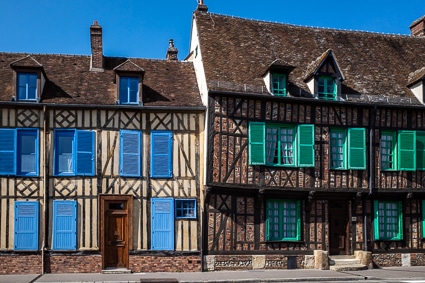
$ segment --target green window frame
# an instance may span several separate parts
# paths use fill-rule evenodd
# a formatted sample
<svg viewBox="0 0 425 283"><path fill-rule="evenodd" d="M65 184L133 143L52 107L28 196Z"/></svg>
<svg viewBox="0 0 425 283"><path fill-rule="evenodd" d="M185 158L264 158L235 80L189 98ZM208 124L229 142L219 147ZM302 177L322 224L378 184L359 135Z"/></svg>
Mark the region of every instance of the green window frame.
<svg viewBox="0 0 425 283"><path fill-rule="evenodd" d="M375 240L394 240L394 241L403 239L403 224L402 201L382 201L374 200L374 234Z"/></svg>
<svg viewBox="0 0 425 283"><path fill-rule="evenodd" d="M336 170L344 170L348 169L357 170L362 170L366 169L366 128L351 128L345 129L339 128L335 128L330 130L330 168Z"/></svg>
<svg viewBox="0 0 425 283"><path fill-rule="evenodd" d="M265 165L272 166L295 167L314 167L314 125L309 124L297 125L289 125L272 123L256 122L249 123L249 161L251 165Z"/></svg>
<svg viewBox="0 0 425 283"><path fill-rule="evenodd" d="M382 171L393 171L395 170L406 171L425 170L424 157L425 150L424 146L425 140L425 133L423 132L406 130L402 130L398 131L382 131L380 137L380 152L381 154L380 161Z"/></svg>
<svg viewBox="0 0 425 283"><path fill-rule="evenodd" d="M266 202L266 241L301 241L301 205L299 200L277 199L267 199Z"/></svg>
<svg viewBox="0 0 425 283"><path fill-rule="evenodd" d="M286 96L287 92L287 75L283 73L271 73L271 91L273 95L278 96Z"/></svg>
<svg viewBox="0 0 425 283"><path fill-rule="evenodd" d="M330 76L319 76L318 79L318 96L320 99L329 100L336 100L337 96L337 85L334 78Z"/></svg>

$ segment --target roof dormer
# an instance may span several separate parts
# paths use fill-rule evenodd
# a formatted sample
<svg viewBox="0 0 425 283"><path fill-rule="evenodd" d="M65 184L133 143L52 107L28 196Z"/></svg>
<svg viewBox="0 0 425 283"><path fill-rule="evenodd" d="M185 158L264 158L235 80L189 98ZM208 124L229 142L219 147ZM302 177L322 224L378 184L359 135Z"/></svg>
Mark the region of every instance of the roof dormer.
<svg viewBox="0 0 425 283"><path fill-rule="evenodd" d="M424 105L425 101L424 95L425 95L424 91L425 71L425 67L422 68L413 72L409 74L408 79L407 87L408 87L419 101Z"/></svg>
<svg viewBox="0 0 425 283"><path fill-rule="evenodd" d="M128 59L123 63L114 68L115 76L115 82L117 82L117 104L128 105L142 105L142 90L144 73L144 69Z"/></svg>
<svg viewBox="0 0 425 283"><path fill-rule="evenodd" d="M279 59L276 59L268 66L263 76L263 80L269 93L275 96L288 96L288 89L287 91L289 73L296 67L292 66L284 61Z"/></svg>
<svg viewBox="0 0 425 283"><path fill-rule="evenodd" d="M309 88L311 93L313 93L316 98L327 100L340 100L341 96L341 82L345 80L345 78L338 64L334 54L332 50L329 49L313 62L310 65L307 71L307 74L304 80Z"/></svg>
<svg viewBox="0 0 425 283"><path fill-rule="evenodd" d="M14 76L13 74L15 88L12 100L23 102L36 102L40 101L43 90L47 79L44 70L43 65L29 55L25 57L10 63L10 67L14 70Z"/></svg>

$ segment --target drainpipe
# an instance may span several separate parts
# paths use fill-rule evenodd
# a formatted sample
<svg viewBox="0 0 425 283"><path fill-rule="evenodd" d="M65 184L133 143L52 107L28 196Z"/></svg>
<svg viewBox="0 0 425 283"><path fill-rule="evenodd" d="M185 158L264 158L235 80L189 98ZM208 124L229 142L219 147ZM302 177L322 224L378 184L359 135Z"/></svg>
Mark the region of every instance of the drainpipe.
<svg viewBox="0 0 425 283"><path fill-rule="evenodd" d="M375 122L376 112L377 107L375 104L374 106L371 110L371 114L369 120L369 126L370 124L369 133L369 178L368 182L369 190L369 198L372 194L373 190L373 181L374 165L373 167L374 161L373 142L375 126ZM365 202L363 202L363 211L364 225L363 223L364 231L364 250L366 251L368 250L367 239L367 217L365 209Z"/></svg>
<svg viewBox="0 0 425 283"><path fill-rule="evenodd" d="M48 196L47 187L48 176L47 178L48 172L47 157L48 151L47 140L47 121L46 114L47 116L46 106L43 106L43 139L44 143L43 148L43 161L42 159L43 165L43 199L44 203L43 208L43 226L42 249L41 253L42 259L42 274L45 274L45 256L46 242L47 234L46 230L47 226L46 222L47 220L47 216Z"/></svg>

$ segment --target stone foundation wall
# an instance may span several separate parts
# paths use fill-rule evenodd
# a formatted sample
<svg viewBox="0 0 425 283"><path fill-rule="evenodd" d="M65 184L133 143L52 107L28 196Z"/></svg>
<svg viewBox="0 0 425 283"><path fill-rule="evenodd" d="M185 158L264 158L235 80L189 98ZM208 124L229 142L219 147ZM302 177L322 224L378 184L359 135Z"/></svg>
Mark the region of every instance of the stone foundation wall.
<svg viewBox="0 0 425 283"><path fill-rule="evenodd" d="M9 255L11 254L1 255L0 253L0 274L38 274L42 273L41 254L33 254L23 253L21 254L17 254Z"/></svg>
<svg viewBox="0 0 425 283"><path fill-rule="evenodd" d="M129 261L129 265L130 269L134 272L198 272L202 271L202 266L201 255L180 256L182 255L174 256L170 255L170 256L131 255L130 255Z"/></svg>
<svg viewBox="0 0 425 283"><path fill-rule="evenodd" d="M425 266L425 254L421 253L389 253L387 254L372 254L372 258L374 267L384 267L405 266Z"/></svg>

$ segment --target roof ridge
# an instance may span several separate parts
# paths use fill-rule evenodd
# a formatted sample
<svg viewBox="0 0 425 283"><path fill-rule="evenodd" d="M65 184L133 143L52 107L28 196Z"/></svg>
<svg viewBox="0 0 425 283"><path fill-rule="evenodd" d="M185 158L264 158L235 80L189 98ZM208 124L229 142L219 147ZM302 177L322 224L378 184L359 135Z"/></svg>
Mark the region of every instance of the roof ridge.
<svg viewBox="0 0 425 283"><path fill-rule="evenodd" d="M343 32L353 33L368 34L384 36L397 37L420 38L422 37L412 37L409 32L409 34L397 34L373 31L356 30L339 28L323 27L315 26L301 25L281 22L275 21L262 20L256 19L246 18L239 16L234 16L217 13L213 13L211 12L205 13L199 13L201 14L206 14L228 18L232 18L242 20L250 21L254 21L262 23L282 25L298 28L320 29L323 30Z"/></svg>

